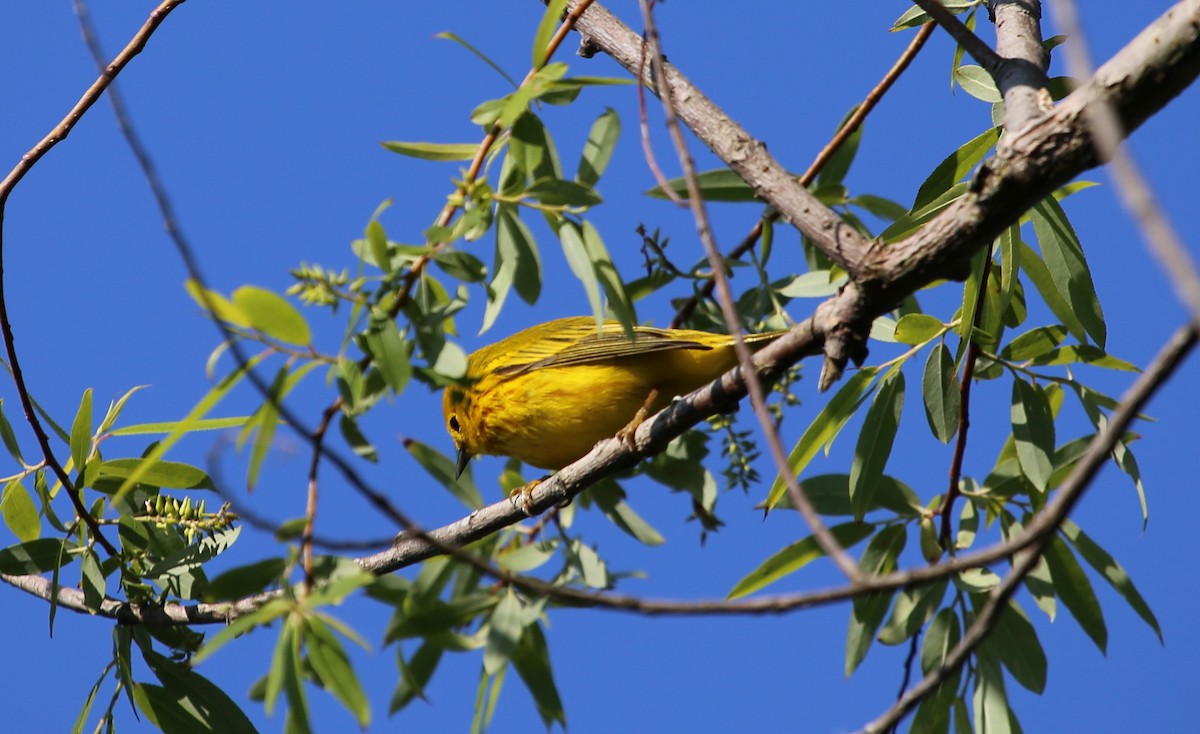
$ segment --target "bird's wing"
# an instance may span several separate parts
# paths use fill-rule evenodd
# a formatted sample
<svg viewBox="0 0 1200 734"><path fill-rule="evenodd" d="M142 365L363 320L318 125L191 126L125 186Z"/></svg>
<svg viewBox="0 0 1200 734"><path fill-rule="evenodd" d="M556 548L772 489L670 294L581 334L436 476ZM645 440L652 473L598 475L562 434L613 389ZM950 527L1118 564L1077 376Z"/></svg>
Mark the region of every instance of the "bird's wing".
<svg viewBox="0 0 1200 734"><path fill-rule="evenodd" d="M618 324L605 324L603 331L597 332L593 329L583 332L562 333L527 345L513 356L512 363L496 370L496 374L510 376L541 368L593 364L621 358L642 355L654 352L687 349L707 350L712 347L696 341L674 337L669 331L647 327L634 327L635 340L631 341Z"/></svg>

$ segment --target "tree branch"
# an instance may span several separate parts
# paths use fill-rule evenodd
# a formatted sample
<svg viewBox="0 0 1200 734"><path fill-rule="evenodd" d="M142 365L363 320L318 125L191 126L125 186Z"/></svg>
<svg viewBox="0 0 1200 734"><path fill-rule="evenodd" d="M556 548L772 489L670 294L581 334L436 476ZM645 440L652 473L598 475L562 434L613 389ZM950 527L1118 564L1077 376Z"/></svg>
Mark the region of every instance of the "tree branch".
<svg viewBox="0 0 1200 734"><path fill-rule="evenodd" d="M1002 59L1001 65L991 73L1004 100L1005 107L1004 122L1006 130L1016 130L1052 110L1052 101L1048 91L1048 79L1045 72L1050 58L1042 45L1040 0L991 0L990 8L995 24L997 38L996 51Z"/></svg>

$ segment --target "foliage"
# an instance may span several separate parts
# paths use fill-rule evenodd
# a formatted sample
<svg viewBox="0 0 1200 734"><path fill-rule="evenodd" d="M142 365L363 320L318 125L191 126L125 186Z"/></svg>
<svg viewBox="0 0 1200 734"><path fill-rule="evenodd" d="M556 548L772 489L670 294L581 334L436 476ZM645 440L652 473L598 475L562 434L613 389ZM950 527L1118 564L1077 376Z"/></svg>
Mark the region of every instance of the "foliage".
<svg viewBox="0 0 1200 734"><path fill-rule="evenodd" d="M414 382L438 389L463 379L467 354L456 342L461 312L474 299L484 299L482 331L492 328L512 295L530 305L549 296L542 261L559 255L534 236L545 225L596 317L638 323L637 305L659 294L689 308L693 328L726 328L719 307L704 287L714 276L707 261L681 264L660 234L643 234L646 274L627 281L591 214L604 203L597 190L622 134L622 123L611 109L596 116L581 151L561 151L545 113L550 106L576 104L586 91L626 80L572 75L545 50L565 3L553 1L535 32L532 72L510 92L473 108L484 143L388 141L390 152L433 162L472 162L451 181L447 207L437 223L418 236L387 233L381 205L352 245L351 264L298 264L286 294L247 284L226 295L189 280L188 293L227 333L207 364L217 382L181 420L122 426L120 413L136 387L109 406L97 424L89 389L66 430L51 420L72 490L44 462L34 463L0 412L0 436L19 470L7 478L0 507L15 541L0 551L0 572L51 575L54 589L79 586L88 610L98 613L109 598L140 604L258 602L216 634L185 626L114 626L113 656L80 710L79 730L99 700L109 721L122 695L163 731L254 731L238 704L193 668L245 634L274 635L273 661L252 693L269 712L283 705L289 731L309 731L308 698L315 689L331 695L365 728L374 716L342 640L370 645L329 611L348 599L376 602L392 610L382 643L397 648L397 683L387 713L395 714L420 698L447 653L474 654L480 661L475 728L486 729L510 671L527 687L546 726L566 726L567 712L554 677L546 622L558 600L483 572L489 567L565 589L611 590L621 578L575 522L580 513L597 512L639 543L655 546L665 538L631 506L624 486L637 476L683 494L702 535L720 530L718 477L761 498L765 512L794 509L782 476L763 492L755 466L760 450L755 435L725 415L681 436L646 464L595 484L570 507L552 510L555 529L510 527L464 549L481 563L438 555L423 562L414 574L374 577L348 558L307 559L306 531L281 527L287 553L208 577L205 565L235 545L241 525L227 506L210 512L204 498L216 488L205 470L165 459L178 440L204 430L236 430L250 489L261 482L280 425L291 421L287 399L313 373L324 377L341 439L366 463L380 455L366 416L403 398ZM916 553L931 562L976 548L988 534L1010 540L1029 524L1080 459L1089 436L1063 436L1058 419L1067 402L1076 401L1099 431L1116 401L1081 380L1079 367L1124 371L1137 368L1106 351L1105 319L1082 245L1068 217L1069 197L1086 184L1074 183L1050 194L978 254L964 283L942 283L960 305L953 313L926 313L914 297L877 321L871 334L884 357L855 370L811 416L787 459L818 515L835 520L829 532L843 548L863 547L858 566L867 574L887 574ZM1055 614L1060 603L1103 652L1109 635L1092 579L1104 579L1161 638L1154 614L1118 562L1074 523L1066 522L1025 584L1029 596L1008 601L989 638L916 710L913 731L1017 729L1004 687L1009 680L1037 694L1046 686L1048 662L1031 617ZM875 645L913 645L922 673L938 669L1000 579L986 568L971 568L934 582L858 595L849 611L844 672L852 675ZM866 238L898 242L969 192L969 177L1003 132L996 126L971 133L933 167L909 207L846 182L862 130L823 169L810 190ZM959 417L971 385L1010 394L1011 435L990 467L974 467L945 493L917 492L887 470L904 411L922 411L934 442L962 441ZM804 312L845 285L848 276L805 238L806 271L792 272L774 256L770 210L758 246L723 263L737 277L739 326L754 330L787 327L789 304ZM730 599L754 595L802 572L825 554L815 535L796 540L755 565L729 592ZM469 512L484 507L484 492L439 449L409 439L404 445L419 465ZM752 187L723 168L696 177L705 199L763 207ZM88 525L63 514L68 491L81 492L94 519L119 538L119 555L103 557ZM859 430L848 472L813 474L811 462L853 424ZM956 55L952 79L968 94L992 105L1003 104L990 75ZM219 417L221 399L234 390L257 390L262 402L250 416ZM804 422L788 381L771 396L774 419ZM1129 435L1113 458L1146 503ZM340 343L324 344L309 321L323 308L340 321ZM524 484L519 465L510 465L497 482L506 491ZM109 459L103 450L147 436L155 439ZM957 531L947 538L936 529L942 515L953 512ZM1035 298L1052 318L1046 323L1031 320ZM909 11L896 29L918 26L925 18ZM978 3L945 3L974 19ZM497 71L501 66L450 34ZM665 188L687 193L682 178Z"/></svg>

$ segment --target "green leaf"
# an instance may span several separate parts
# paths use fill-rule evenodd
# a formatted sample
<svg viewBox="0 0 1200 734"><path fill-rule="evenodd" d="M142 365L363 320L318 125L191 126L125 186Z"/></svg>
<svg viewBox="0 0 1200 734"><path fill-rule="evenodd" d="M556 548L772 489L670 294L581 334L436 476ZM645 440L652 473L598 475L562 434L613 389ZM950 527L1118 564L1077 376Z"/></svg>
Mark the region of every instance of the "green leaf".
<svg viewBox="0 0 1200 734"><path fill-rule="evenodd" d="M388 150L403 155L426 160L441 161L458 161L473 160L480 146L475 143L457 144L389 141L381 144Z"/></svg>
<svg viewBox="0 0 1200 734"><path fill-rule="evenodd" d="M801 487L818 514L829 516L849 516L854 514L849 500L849 474L826 474L804 478ZM882 508L904 517L919 517L925 510L920 499L909 486L891 476L884 475L879 481L874 497L874 509ZM790 497L785 494L776 507L780 509L792 509Z"/></svg>
<svg viewBox="0 0 1200 734"><path fill-rule="evenodd" d="M899 17L890 30L893 32L923 25L932 20L918 5L910 8ZM977 0L938 0L953 13L960 14L965 10L978 5Z"/></svg>
<svg viewBox="0 0 1200 734"><path fill-rule="evenodd" d="M286 561L282 558L270 558L230 569L210 581L204 592L204 600L209 602L230 601L261 592L281 579L286 569Z"/></svg>
<svg viewBox="0 0 1200 734"><path fill-rule="evenodd" d="M901 317L895 327L895 340L900 343L911 345L923 344L941 333L945 327L941 320L928 314L920 313L910 313Z"/></svg>
<svg viewBox="0 0 1200 734"><path fill-rule="evenodd" d="M525 615L522 605L511 588L507 589L492 613L487 624L487 640L483 659L484 669L488 675L495 675L504 667L515 648L525 626Z"/></svg>
<svg viewBox="0 0 1200 734"><path fill-rule="evenodd" d="M250 416L239 416L235 417L201 419L189 421L177 421L137 424L115 429L109 433L114 436L122 436L156 434L170 434L180 430L185 430L189 432L226 429L240 427L250 420Z"/></svg>
<svg viewBox="0 0 1200 734"><path fill-rule="evenodd" d="M927 674L936 669L941 667L951 649L957 645L961 636L959 621L952 608L943 608L935 615L922 643L920 657L922 673Z"/></svg>
<svg viewBox="0 0 1200 734"><path fill-rule="evenodd" d="M277 426L279 422L280 407L287 391L288 365L284 364L278 370L266 392L265 399L253 418L243 429L238 445L241 450L241 439L247 435L247 431L257 429L248 459L246 481L248 489L253 489L257 484L257 480L261 466L269 450ZM316 362L309 362L307 366L315 366Z"/></svg>
<svg viewBox="0 0 1200 734"><path fill-rule="evenodd" d="M531 232L521 220L515 207L501 204L497 209L496 236L496 257L499 264L497 270L510 264L513 268L513 283L519 296L527 303L532 304L536 302L541 290L541 265L537 247Z"/></svg>
<svg viewBox="0 0 1200 734"><path fill-rule="evenodd" d="M293 345L306 346L311 344L312 336L307 323L302 315L286 299L271 291L253 286L242 286L233 292L232 297L233 303L249 320L251 327L276 340Z"/></svg>
<svg viewBox="0 0 1200 734"><path fill-rule="evenodd" d="M1047 197L1033 207L1031 218L1045 261L1058 292L1069 305L1096 345L1103 348L1106 340L1106 328L1103 315L1082 247L1061 206L1053 197Z"/></svg>
<svg viewBox="0 0 1200 734"><path fill-rule="evenodd" d="M903 588L898 594L890 618L880 631L878 638L881 643L889 645L898 645L912 638L919 633L926 622L937 612L944 597L949 581L944 578L936 582Z"/></svg>
<svg viewBox="0 0 1200 734"><path fill-rule="evenodd" d="M537 623L526 626L516 647L512 652L511 658L514 667L532 695L539 714L548 729L556 721L566 730L567 725L565 711L553 677L546 638Z"/></svg>
<svg viewBox="0 0 1200 734"><path fill-rule="evenodd" d="M1000 352L1000 356L1007 360L1015 362L1023 362L1037 358L1049 352L1059 345L1067 335L1066 327L1059 325L1052 325L1033 329L1015 338Z"/></svg>
<svg viewBox="0 0 1200 734"><path fill-rule="evenodd" d="M821 448L832 443L841 429L858 408L867 395L877 372L876 368L864 368L852 376L827 403L805 431L789 455L788 462L794 475L799 477ZM768 510L774 507L786 493L786 484L777 476L764 504Z"/></svg>
<svg viewBox="0 0 1200 734"><path fill-rule="evenodd" d="M375 365L394 395L400 395L404 390L412 374L412 366L410 361L411 345L403 339L394 321L389 319L380 322L365 334L365 340Z"/></svg>
<svg viewBox="0 0 1200 734"><path fill-rule="evenodd" d="M890 606L894 591L869 592L855 597L847 637L845 668L845 675L850 676L865 657ZM906 542L906 528L900 525L891 525L883 529L872 538L860 561L860 566L866 575L889 574L896 566L897 559Z"/></svg>
<svg viewBox="0 0 1200 734"><path fill-rule="evenodd" d="M954 73L954 77L962 89L970 95L982 101L994 104L1002 102L1003 98L990 74L980 66L972 65L964 65L957 68Z"/></svg>
<svg viewBox="0 0 1200 734"><path fill-rule="evenodd" d="M385 231L381 223L376 219L371 219L365 229L364 237L369 247L370 261L378 268L386 272L391 269L391 260L388 250L388 243Z"/></svg>
<svg viewBox="0 0 1200 734"><path fill-rule="evenodd" d="M199 468L186 464L166 460L150 461L140 458L122 458L107 460L100 464L98 479L124 480L138 472L140 483L162 488L193 489L204 489L211 490L215 488L208 474Z"/></svg>
<svg viewBox="0 0 1200 734"><path fill-rule="evenodd" d="M873 507L873 497L888 461L900 421L904 399L905 381L902 371L896 370L890 372L880 381L878 389L864 420L857 445L850 473L849 489L851 505L856 520L861 521L865 513Z"/></svg>
<svg viewBox="0 0 1200 734"><path fill-rule="evenodd" d="M1072 336L1082 342L1087 342L1087 333L1084 326L1073 310L1071 305L1060 295L1050 271L1040 255L1032 248L1023 242L1019 242L1020 262L1021 269L1030 279L1046 304L1061 323L1066 326Z"/></svg>
<svg viewBox="0 0 1200 734"><path fill-rule="evenodd" d="M469 283L480 283L486 281L487 267L480 259L470 253L456 250L441 250L434 254L434 263L445 273L458 280Z"/></svg>
<svg viewBox="0 0 1200 734"><path fill-rule="evenodd" d="M424 690L441 659L442 648L426 642L420 646L409 661L404 661L403 650L398 649L398 662L400 677L389 706L389 714L394 714L401 710L416 698L426 700Z"/></svg>
<svg viewBox="0 0 1200 734"><path fill-rule="evenodd" d="M657 546L665 543L663 536L633 510L624 500L624 492L615 481L607 479L599 482L591 487L588 494L605 515L618 527L642 543L649 546Z"/></svg>
<svg viewBox="0 0 1200 734"><path fill-rule="evenodd" d="M801 274L794 277L784 285L775 289L776 293L785 298L825 298L836 294L848 280L848 276L842 275L834 277L831 270L817 270Z"/></svg>
<svg viewBox="0 0 1200 734"><path fill-rule="evenodd" d="M1055 433L1054 420L1046 394L1040 386L1029 383L1021 379L1014 379L1011 406L1011 417L1017 456L1022 472L1039 491L1043 492L1047 490L1053 469L1052 458L1055 446Z"/></svg>
<svg viewBox="0 0 1200 734"><path fill-rule="evenodd" d="M173 717L181 711L189 715L183 719L198 726L197 731L208 733L220 731L224 734L253 734L257 731L245 714L225 692L187 665L175 662L151 651L144 651L143 656L153 673L164 686L159 690L169 699L169 704L161 698L153 701L157 712L164 712L162 707L165 702L168 708L178 708L171 713ZM168 726L162 726L165 732L178 731Z"/></svg>
<svg viewBox="0 0 1200 734"><path fill-rule="evenodd" d="M877 239L884 242L893 242L898 241L914 232L940 212L951 205L969 191L970 182L961 182L952 186L932 201L898 219L882 231Z"/></svg>
<svg viewBox="0 0 1200 734"><path fill-rule="evenodd" d="M606 169L610 160L621 131L620 119L616 112L609 108L596 119L591 128L580 159L575 178L577 182L590 187L594 186Z"/></svg>
<svg viewBox="0 0 1200 734"><path fill-rule="evenodd" d="M1159 639L1160 643L1164 643L1162 630L1152 610L1138 591L1125 569L1109 554L1070 520L1066 519L1062 522L1061 531L1083 559L1097 571L1126 601L1141 618L1152 628Z"/></svg>
<svg viewBox="0 0 1200 734"><path fill-rule="evenodd" d="M208 312L220 321L233 326L250 328L249 317L221 294L204 288L196 281L189 279L185 283L185 290L201 308Z"/></svg>
<svg viewBox="0 0 1200 734"><path fill-rule="evenodd" d="M960 386L953 359L944 343L939 343L931 350L925 366L922 384L923 398L927 420L934 436L944 444L948 444L957 431L960 406Z"/></svg>
<svg viewBox="0 0 1200 734"><path fill-rule="evenodd" d="M849 136L845 138L818 173L817 182L818 186L841 183L847 174L859 148L863 132L863 127L861 123ZM849 120L858 111L858 104L849 110L838 125L838 130L843 129Z"/></svg>
<svg viewBox="0 0 1200 734"><path fill-rule="evenodd" d="M82 734L85 726L90 715L91 709L101 686L115 666L115 662L110 662L104 669L89 692L85 699L74 725L71 730L71 734Z"/></svg>
<svg viewBox="0 0 1200 734"><path fill-rule="evenodd" d="M185 707L161 686L144 683L136 683L132 691L133 699L142 713L154 726L169 734L207 734L213 731L200 719L195 711Z"/></svg>
<svg viewBox="0 0 1200 734"><path fill-rule="evenodd" d="M607 297L608 307L618 321L628 329L637 322L636 311L631 297L598 231L591 221L585 220L582 227L583 241L589 257Z"/></svg>
<svg viewBox="0 0 1200 734"><path fill-rule="evenodd" d="M991 734L1020 734L1012 726L1011 713L1006 695L1003 678L998 662L989 656L977 655L976 685L973 700L976 731Z"/></svg>
<svg viewBox="0 0 1200 734"><path fill-rule="evenodd" d="M774 554L735 584L727 596L728 599L736 599L753 593L799 570L825 555L814 537L808 536L802 540L787 546ZM871 523L848 522L828 528L831 534L841 547L850 548L872 534L875 528Z"/></svg>
<svg viewBox="0 0 1200 734"><path fill-rule="evenodd" d="M413 457L430 475L470 509L474 511L483 507L483 501L479 491L471 476L469 468L457 479L455 479L455 462L441 453L414 439L406 439L404 443L405 447Z"/></svg>
<svg viewBox="0 0 1200 734"><path fill-rule="evenodd" d="M53 570L71 559L64 551L64 546L62 540L50 538L41 538L0 549L0 573L15 575L25 575L42 573Z"/></svg>
<svg viewBox="0 0 1200 734"><path fill-rule="evenodd" d="M986 156L998 140L1001 131L993 126L964 144L940 162L920 186L912 207L914 212L931 203L970 173Z"/></svg>
<svg viewBox="0 0 1200 734"><path fill-rule="evenodd" d="M1000 297L998 307L998 311L1003 314L1008 311L1018 287L1020 226L1015 224L1002 231L995 241L994 247L998 248L1000 253ZM1008 324L1014 326L1017 324Z"/></svg>
<svg viewBox="0 0 1200 734"><path fill-rule="evenodd" d="M3 413L3 399L0 399L0 437L11 456L21 465L25 465L21 452L11 425Z"/></svg>
<svg viewBox="0 0 1200 734"><path fill-rule="evenodd" d="M1047 659L1034 628L1018 605L1010 600L1004 609L999 612L992 630L984 642L990 653L1000 661L1018 683L1030 691L1040 694L1044 691L1047 674Z"/></svg>
<svg viewBox="0 0 1200 734"><path fill-rule="evenodd" d="M450 40L462 46L480 59L494 70L502 77L509 82L512 87L516 88L519 84L510 76L497 64L471 44L465 40L451 32L439 32L433 38Z"/></svg>
<svg viewBox="0 0 1200 734"><path fill-rule="evenodd" d="M1057 365L1066 365L1080 363L1108 369L1131 372L1139 371L1135 365L1107 354L1101 348L1088 344L1062 346L1046 352L1033 359L1031 363L1034 366Z"/></svg>
<svg viewBox="0 0 1200 734"><path fill-rule="evenodd" d="M603 201L599 195L589 186L573 181L568 181L550 178L540 178L526 189L526 193L545 206L558 207L568 207L584 209L597 205Z"/></svg>
<svg viewBox="0 0 1200 734"><path fill-rule="evenodd" d="M197 666L207 659L229 642L247 633L256 627L269 624L275 620L288 614L291 609L291 603L281 598L275 598L249 613L236 618L207 639L204 645L191 659L192 666Z"/></svg>
<svg viewBox="0 0 1200 734"><path fill-rule="evenodd" d="M91 448L92 410L92 389L88 388L84 393L71 427L70 442L72 461L81 478L84 474L86 463Z"/></svg>
<svg viewBox="0 0 1200 734"><path fill-rule="evenodd" d="M1094 593L1091 583L1068 546L1056 534L1047 545L1044 554L1051 573L1056 593L1071 614L1103 653L1106 652L1107 631L1100 605Z"/></svg>
<svg viewBox="0 0 1200 734"><path fill-rule="evenodd" d="M305 638L308 660L321 684L353 715L361 728L366 730L371 720L369 703L341 643L319 616L309 616L306 621L307 631Z"/></svg>
<svg viewBox="0 0 1200 734"><path fill-rule="evenodd" d="M757 201L757 196L752 187L731 170L726 168L697 173L696 178L698 187L703 199L716 202L742 202ZM688 195L686 179L681 177L667 181L670 189L678 196L686 199ZM659 185L645 192L650 196L663 199L668 198Z"/></svg>
<svg viewBox="0 0 1200 734"><path fill-rule="evenodd" d="M539 69L547 62L547 46L563 14L566 4L566 0L549 0L547 7L540 21L534 37L532 51L532 68Z"/></svg>
<svg viewBox="0 0 1200 734"><path fill-rule="evenodd" d="M558 230L559 239L566 259L572 271L582 284L589 304L598 324L603 323L605 312L598 276L586 249L579 225L572 221L564 218Z"/></svg>
<svg viewBox="0 0 1200 734"><path fill-rule="evenodd" d="M543 124L535 115L525 114L518 119L511 132L510 153L515 171L521 173L521 178L530 181L563 179L561 165L553 142ZM523 182L519 189L524 189Z"/></svg>
<svg viewBox="0 0 1200 734"><path fill-rule="evenodd" d="M3 493L0 497L0 512L3 516L5 524L18 540L25 542L39 539L41 532L41 525L37 508L31 496L19 479L12 479L4 486Z"/></svg>
<svg viewBox="0 0 1200 734"><path fill-rule="evenodd" d="M105 597L106 589L106 580L95 553L90 550L82 555L81 572L81 587L83 591L86 608L94 614L98 611Z"/></svg>

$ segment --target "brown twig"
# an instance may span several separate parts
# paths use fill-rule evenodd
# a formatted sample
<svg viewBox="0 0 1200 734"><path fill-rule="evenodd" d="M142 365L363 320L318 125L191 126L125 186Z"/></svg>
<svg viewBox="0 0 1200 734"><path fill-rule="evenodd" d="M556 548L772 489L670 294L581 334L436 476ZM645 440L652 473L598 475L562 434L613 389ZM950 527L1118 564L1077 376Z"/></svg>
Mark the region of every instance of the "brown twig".
<svg viewBox="0 0 1200 734"><path fill-rule="evenodd" d="M338 405L330 405L324 412L321 420L312 433L313 449L308 473L305 520L301 541L301 551L305 594L311 593L314 583L313 536L317 511L318 489L318 477L320 465L321 450L328 428L340 409Z"/></svg>
<svg viewBox="0 0 1200 734"><path fill-rule="evenodd" d="M980 325L988 284L992 261L992 248L989 247L980 279L971 326L965 338L968 342L959 389L960 401L956 442L949 474L949 484L946 495L935 513L941 515L939 543L943 549L949 551L951 547L951 517L954 504L960 493L959 487L970 422L969 416L971 391L975 366L980 352L979 344L974 335L974 329Z"/></svg>
<svg viewBox="0 0 1200 734"><path fill-rule="evenodd" d="M1000 74L1005 60L959 20L956 15L937 0L913 0L914 4L919 6L986 70L995 78Z"/></svg>

